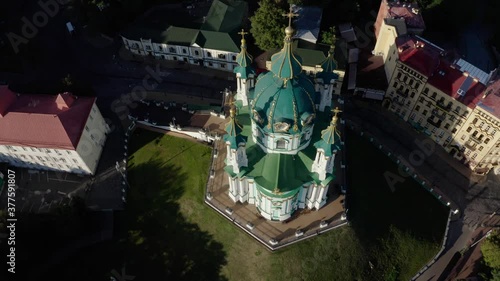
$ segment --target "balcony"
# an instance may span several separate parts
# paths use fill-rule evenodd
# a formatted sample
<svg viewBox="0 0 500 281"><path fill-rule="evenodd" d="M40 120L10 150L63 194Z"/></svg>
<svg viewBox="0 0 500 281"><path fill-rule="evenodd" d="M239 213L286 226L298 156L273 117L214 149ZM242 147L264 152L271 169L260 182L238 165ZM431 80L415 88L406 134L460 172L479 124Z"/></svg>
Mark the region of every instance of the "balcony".
<svg viewBox="0 0 500 281"><path fill-rule="evenodd" d="M472 141L467 141L464 145L471 150L475 150L476 148L477 143L473 141L471 142Z"/></svg>
<svg viewBox="0 0 500 281"><path fill-rule="evenodd" d="M439 119L440 121L444 121L446 118L447 114L437 109L433 109L432 111L432 115Z"/></svg>
<svg viewBox="0 0 500 281"><path fill-rule="evenodd" d="M395 97L392 99L393 103L394 103L401 106L404 106L404 99L401 100L397 97Z"/></svg>
<svg viewBox="0 0 500 281"><path fill-rule="evenodd" d="M433 117L429 117L427 120L427 124L428 123L436 127L436 128L440 128L441 124L442 124L442 120L434 121L434 118Z"/></svg>
<svg viewBox="0 0 500 281"><path fill-rule="evenodd" d="M472 135L469 137L469 141L473 141L479 144L481 144L483 141L481 137L481 139L476 136Z"/></svg>
<svg viewBox="0 0 500 281"><path fill-rule="evenodd" d="M402 97L405 98L409 97L408 96L408 94L400 90L396 90L396 93Z"/></svg>
<svg viewBox="0 0 500 281"><path fill-rule="evenodd" d="M436 106L445 111L448 112L450 111L452 107L451 104L445 105L443 101L442 102L441 100L436 102Z"/></svg>

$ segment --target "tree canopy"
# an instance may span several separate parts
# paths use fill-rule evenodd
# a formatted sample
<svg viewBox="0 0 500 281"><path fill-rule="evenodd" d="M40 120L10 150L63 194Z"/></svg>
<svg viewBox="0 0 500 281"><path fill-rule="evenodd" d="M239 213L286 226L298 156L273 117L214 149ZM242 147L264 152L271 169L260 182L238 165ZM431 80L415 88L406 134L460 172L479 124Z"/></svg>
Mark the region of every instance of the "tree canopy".
<svg viewBox="0 0 500 281"><path fill-rule="evenodd" d="M336 36L336 29L334 25L327 30L323 31L321 35L321 43L326 44L331 46L335 46L335 43L337 39Z"/></svg>
<svg viewBox="0 0 500 281"><path fill-rule="evenodd" d="M481 251L483 255L485 263L491 268L494 270L500 270L500 234L498 231L494 231L482 244L481 247Z"/></svg>
<svg viewBox="0 0 500 281"><path fill-rule="evenodd" d="M286 13L285 7L287 3L283 1L267 0L261 0L259 3L259 7L250 19L251 23L251 32L256 44L260 49L265 51L279 48L283 45L284 29L287 25L287 21L283 14Z"/></svg>

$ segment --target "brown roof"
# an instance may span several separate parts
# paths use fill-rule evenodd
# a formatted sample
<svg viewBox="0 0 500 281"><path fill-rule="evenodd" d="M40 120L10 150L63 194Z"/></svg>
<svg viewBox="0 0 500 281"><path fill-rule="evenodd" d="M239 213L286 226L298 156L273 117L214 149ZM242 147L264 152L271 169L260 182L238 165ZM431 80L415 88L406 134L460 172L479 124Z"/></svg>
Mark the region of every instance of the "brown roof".
<svg viewBox="0 0 500 281"><path fill-rule="evenodd" d="M77 147L79 141L95 100L95 98L83 97L76 97L69 93L60 94L56 96L50 95L17 95L13 101L11 93L6 86L0 86L0 104L8 103L10 104L5 110L4 116L0 118L0 144L36 147L43 148L53 148L73 150Z"/></svg>

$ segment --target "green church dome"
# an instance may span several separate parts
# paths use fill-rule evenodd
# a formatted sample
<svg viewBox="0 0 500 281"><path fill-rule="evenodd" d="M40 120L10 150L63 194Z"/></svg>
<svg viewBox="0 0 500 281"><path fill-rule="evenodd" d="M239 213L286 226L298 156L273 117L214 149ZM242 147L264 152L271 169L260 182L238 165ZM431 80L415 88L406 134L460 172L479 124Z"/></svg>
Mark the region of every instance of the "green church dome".
<svg viewBox="0 0 500 281"><path fill-rule="evenodd" d="M255 86L253 103L252 108L252 116L255 123L264 130L275 133L279 132L293 134L300 133L303 127L311 124L315 116L315 106L316 94L314 86L312 82L302 71L301 58L292 52L292 39L293 29L287 26L283 49L271 57L271 71L260 76Z"/></svg>

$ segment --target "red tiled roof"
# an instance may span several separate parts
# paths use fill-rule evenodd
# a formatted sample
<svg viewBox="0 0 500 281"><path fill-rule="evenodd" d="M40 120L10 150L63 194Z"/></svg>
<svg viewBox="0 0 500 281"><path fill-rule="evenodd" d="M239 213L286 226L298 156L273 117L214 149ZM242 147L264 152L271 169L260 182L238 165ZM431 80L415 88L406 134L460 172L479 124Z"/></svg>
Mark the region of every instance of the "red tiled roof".
<svg viewBox="0 0 500 281"><path fill-rule="evenodd" d="M10 90L7 86L0 86L0 119L5 114L7 110L15 99L16 98L16 94Z"/></svg>
<svg viewBox="0 0 500 281"><path fill-rule="evenodd" d="M391 4L388 4L387 0L382 0L374 27L375 27L375 34L377 38L379 34L382 23L385 19L389 18L393 18L404 19L406 25L408 29L414 28L421 29L425 29L425 23L421 14L421 13L416 14L412 12L413 8L417 5L413 5L410 7L403 7L403 3L391 2Z"/></svg>
<svg viewBox="0 0 500 281"><path fill-rule="evenodd" d="M478 106L484 109L492 114L498 118L500 118L500 79L498 79L498 80L488 86L484 93L486 94L486 97L481 100L477 105Z"/></svg>
<svg viewBox="0 0 500 281"><path fill-rule="evenodd" d="M420 41L416 38L412 36L400 36L396 38L396 44L398 48L400 61L406 64L410 67L424 75L428 77L432 74L438 65L441 50L438 49L424 42Z"/></svg>
<svg viewBox="0 0 500 281"><path fill-rule="evenodd" d="M0 118L0 144L7 145L12 145L29 146L43 148L54 148L74 150L77 146L84 128L84 127L96 98L81 97L77 98L68 93L64 93L57 96L47 95L23 95L17 96L15 100L8 109L3 118ZM7 87L0 87L0 104L3 104L6 96L1 94Z"/></svg>
<svg viewBox="0 0 500 281"><path fill-rule="evenodd" d="M470 108L474 108L482 96L485 89L485 86L476 79L461 71L455 68L444 60L440 60L440 64L432 76L428 78L428 83L439 89L448 95L461 102ZM459 95L459 91L463 91L463 95Z"/></svg>
<svg viewBox="0 0 500 281"><path fill-rule="evenodd" d="M386 18L392 17L393 18L403 18L408 28L414 28L425 29L425 24L421 13L419 11L417 14L413 13L413 9L418 9L417 5L411 5L402 3L398 4L393 2L387 10ZM406 7L402 6L406 5Z"/></svg>

